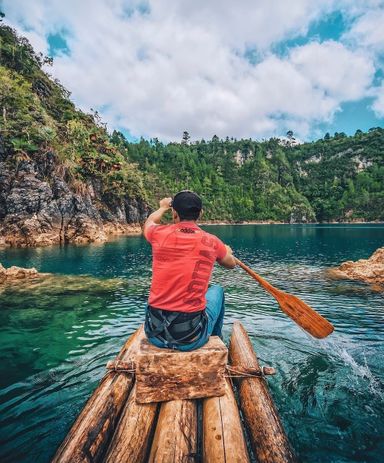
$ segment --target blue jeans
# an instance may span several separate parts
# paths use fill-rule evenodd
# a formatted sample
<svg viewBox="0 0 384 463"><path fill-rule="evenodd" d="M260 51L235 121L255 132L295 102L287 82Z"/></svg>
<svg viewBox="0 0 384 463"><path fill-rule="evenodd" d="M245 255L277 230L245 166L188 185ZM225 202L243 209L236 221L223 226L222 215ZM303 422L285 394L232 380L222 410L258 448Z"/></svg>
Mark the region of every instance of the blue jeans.
<svg viewBox="0 0 384 463"><path fill-rule="evenodd" d="M204 331L198 339L188 344L178 345L164 342L154 337L149 337L148 340L157 347L162 348L171 348L182 351L189 351L197 349L201 347L208 342L210 336L222 336L222 329L223 325L225 308L224 299L224 291L222 287L218 285L211 285L206 294L206 300L207 302L206 307L207 323Z"/></svg>

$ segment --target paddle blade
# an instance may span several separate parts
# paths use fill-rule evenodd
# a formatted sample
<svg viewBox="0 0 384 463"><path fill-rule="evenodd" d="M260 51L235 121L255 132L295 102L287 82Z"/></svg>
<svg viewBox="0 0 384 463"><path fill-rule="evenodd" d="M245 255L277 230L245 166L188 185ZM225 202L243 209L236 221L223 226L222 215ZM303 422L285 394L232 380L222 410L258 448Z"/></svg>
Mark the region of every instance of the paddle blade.
<svg viewBox="0 0 384 463"><path fill-rule="evenodd" d="M333 325L304 302L297 297L277 289L237 258L235 258L237 264L242 268L266 290L277 300L281 309L294 321L305 330L313 336L320 339L325 337L332 333L334 329Z"/></svg>
<svg viewBox="0 0 384 463"><path fill-rule="evenodd" d="M301 327L313 336L319 339L325 338L333 332L334 328L332 324L303 301L296 296L279 291L279 298L275 296L282 310Z"/></svg>

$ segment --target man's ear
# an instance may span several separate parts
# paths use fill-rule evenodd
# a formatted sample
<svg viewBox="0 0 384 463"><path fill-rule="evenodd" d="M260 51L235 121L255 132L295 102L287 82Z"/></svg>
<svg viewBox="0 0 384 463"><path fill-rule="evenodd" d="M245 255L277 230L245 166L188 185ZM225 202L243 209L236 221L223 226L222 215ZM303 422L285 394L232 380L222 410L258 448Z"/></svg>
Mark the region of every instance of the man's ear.
<svg viewBox="0 0 384 463"><path fill-rule="evenodd" d="M172 211L172 216L173 220L177 220L179 217L177 213L173 208Z"/></svg>
<svg viewBox="0 0 384 463"><path fill-rule="evenodd" d="M199 220L203 215L204 211L202 208L199 215Z"/></svg>

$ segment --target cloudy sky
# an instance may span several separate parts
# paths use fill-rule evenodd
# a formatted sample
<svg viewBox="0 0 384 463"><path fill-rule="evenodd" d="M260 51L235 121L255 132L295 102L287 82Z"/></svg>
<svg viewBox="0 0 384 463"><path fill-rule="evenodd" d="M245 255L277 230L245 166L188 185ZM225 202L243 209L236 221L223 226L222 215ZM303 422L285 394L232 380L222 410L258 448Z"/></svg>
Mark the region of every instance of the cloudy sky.
<svg viewBox="0 0 384 463"><path fill-rule="evenodd" d="M133 139L140 137L179 141L183 130L189 130L192 139L232 136L260 139L283 135L290 129L301 139L308 140L323 136L325 132L344 131L349 134L375 126L384 126L384 0L147 0L0 0L0 10L6 14L5 21L27 37L37 50L54 57L54 66L48 70L72 92L72 99L83 110L97 109L110 130L117 128Z"/></svg>

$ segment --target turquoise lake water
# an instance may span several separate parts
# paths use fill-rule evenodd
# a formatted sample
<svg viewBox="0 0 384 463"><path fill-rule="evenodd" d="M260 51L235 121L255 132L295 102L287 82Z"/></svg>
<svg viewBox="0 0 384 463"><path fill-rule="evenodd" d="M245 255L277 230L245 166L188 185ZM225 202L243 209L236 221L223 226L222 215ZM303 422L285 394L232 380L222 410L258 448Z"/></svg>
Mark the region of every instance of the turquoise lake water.
<svg viewBox="0 0 384 463"><path fill-rule="evenodd" d="M303 299L335 325L336 331L326 340L314 340L282 313L276 302L239 268L232 271L214 268L213 281L224 286L226 294L225 338L229 337L232 322L239 319L248 331L261 362L276 367L277 374L267 380L288 435L300 462L382 462L384 453L384 295L361 283L328 278L326 270L344 261L369 257L377 248L384 245L384 225L255 225L206 227L234 249L237 256L274 285ZM126 339L142 322L151 276L151 249L142 237L126 237L101 245L0 250L0 262L4 265L35 266L40 272L51 272L55 275L41 282L0 287L0 462L48 462L105 371L105 363L114 357Z"/></svg>

